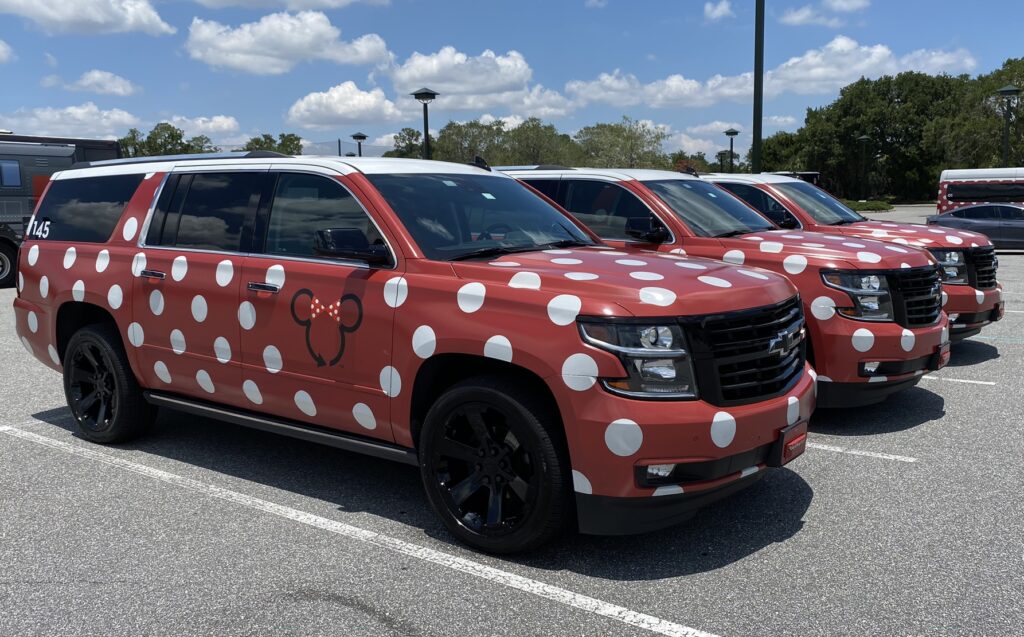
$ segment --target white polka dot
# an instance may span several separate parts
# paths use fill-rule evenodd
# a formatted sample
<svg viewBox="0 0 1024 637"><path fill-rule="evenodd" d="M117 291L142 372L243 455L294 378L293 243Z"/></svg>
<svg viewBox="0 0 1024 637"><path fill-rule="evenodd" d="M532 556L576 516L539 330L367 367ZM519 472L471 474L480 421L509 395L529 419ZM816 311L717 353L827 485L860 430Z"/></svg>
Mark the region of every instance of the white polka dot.
<svg viewBox="0 0 1024 637"><path fill-rule="evenodd" d="M215 273L215 279L218 286L225 287L230 284L233 277L234 271L233 263L229 260L225 259L218 263Z"/></svg>
<svg viewBox="0 0 1024 637"><path fill-rule="evenodd" d="M45 298L48 296L49 286L49 282L48 277L44 275L40 278L39 285L39 290L41 297Z"/></svg>
<svg viewBox="0 0 1024 637"><path fill-rule="evenodd" d="M742 265L745 260L745 254L743 251L734 249L726 252L723 256L722 260L728 263L738 265Z"/></svg>
<svg viewBox="0 0 1024 637"><path fill-rule="evenodd" d="M783 248L783 244L781 243L769 241L762 241L759 245L761 251L768 253L780 253Z"/></svg>
<svg viewBox="0 0 1024 637"><path fill-rule="evenodd" d="M172 279L177 282L182 281L187 274L188 266L187 258L182 255L175 258L172 263L171 274Z"/></svg>
<svg viewBox="0 0 1024 637"><path fill-rule="evenodd" d="M949 339L949 330L947 326L942 326L940 333L940 345L946 343Z"/></svg>
<svg viewBox="0 0 1024 637"><path fill-rule="evenodd" d="M718 412L714 415L710 430L710 434L712 441L717 447L722 448L728 447L733 441L736 433L736 422L733 416L726 412Z"/></svg>
<svg viewBox="0 0 1024 637"><path fill-rule="evenodd" d="M784 260L784 268L788 273L796 275L801 273L806 269L807 263L807 258L802 255L795 254L787 256Z"/></svg>
<svg viewBox="0 0 1024 637"><path fill-rule="evenodd" d="M25 281L23 273L19 271L18 274L18 282L17 289L19 293L24 291L24 286Z"/></svg>
<svg viewBox="0 0 1024 637"><path fill-rule="evenodd" d="M430 327L426 325L420 325L414 332L412 336L412 347L414 352L418 357L426 359L433 355L436 348L436 336L434 330Z"/></svg>
<svg viewBox="0 0 1024 637"><path fill-rule="evenodd" d="M899 238L891 240L895 243L898 243L902 245L909 245L910 241L906 239L902 238Z"/></svg>
<svg viewBox="0 0 1024 637"><path fill-rule="evenodd" d="M764 241L764 238L759 236L751 236L747 237L744 237L744 240L757 241L759 242Z"/></svg>
<svg viewBox="0 0 1024 637"><path fill-rule="evenodd" d="M163 313L165 305L164 296L160 290L153 290L150 295L149 300L149 306L153 315L159 316Z"/></svg>
<svg viewBox="0 0 1024 637"><path fill-rule="evenodd" d="M679 485L662 485L655 489L652 495L654 497L682 494L684 491L683 487Z"/></svg>
<svg viewBox="0 0 1024 637"><path fill-rule="evenodd" d="M604 435L606 445L611 452L618 456L625 457L635 454L641 447L643 440L643 432L637 423L628 419L618 419L608 425Z"/></svg>
<svg viewBox="0 0 1024 637"><path fill-rule="evenodd" d="M737 272L748 277L760 280L768 280L770 277L764 274L755 271L744 269L738 269Z"/></svg>
<svg viewBox="0 0 1024 637"><path fill-rule="evenodd" d="M948 301L948 295L945 291L941 291L941 305L944 307Z"/></svg>
<svg viewBox="0 0 1024 637"><path fill-rule="evenodd" d="M217 337L214 342L214 350L216 358L220 363L225 364L231 360L231 349L229 341L224 337Z"/></svg>
<svg viewBox="0 0 1024 637"><path fill-rule="evenodd" d="M679 255L668 253L659 253L656 255L660 258L672 260L685 260L687 257Z"/></svg>
<svg viewBox="0 0 1024 637"><path fill-rule="evenodd" d="M681 248L678 248L670 250L670 254L684 255L684 257L687 253L685 249Z"/></svg>
<svg viewBox="0 0 1024 637"><path fill-rule="evenodd" d="M631 272L630 277L638 280L647 281L656 281L665 279L663 275L651 272L641 271Z"/></svg>
<svg viewBox="0 0 1024 637"><path fill-rule="evenodd" d="M77 280L72 287L72 296L74 300L80 302L84 300L85 294L85 285L83 280Z"/></svg>
<svg viewBox="0 0 1024 637"><path fill-rule="evenodd" d="M733 287L732 284L727 280L717 277L706 275L698 276L698 280L708 285L716 287L725 288Z"/></svg>
<svg viewBox="0 0 1024 637"><path fill-rule="evenodd" d="M513 357L513 351L509 339L501 335L496 335L491 337L485 342L484 349L484 355L487 357L507 362L511 362Z"/></svg>
<svg viewBox="0 0 1024 637"><path fill-rule="evenodd" d="M138 229L138 221L135 217L131 217L124 223L122 235L125 241L131 241L135 236Z"/></svg>
<svg viewBox="0 0 1024 637"><path fill-rule="evenodd" d="M263 402L262 394L257 384L251 380L245 380L242 386L244 394L249 401L257 405L261 405Z"/></svg>
<svg viewBox="0 0 1024 637"><path fill-rule="evenodd" d="M466 313L472 313L478 311L482 306L484 302L486 294L486 287L481 283L477 282L474 282L463 285L458 291L457 296L457 302L460 309Z"/></svg>
<svg viewBox="0 0 1024 637"><path fill-rule="evenodd" d="M905 263L901 263L900 267L902 268L900 269L910 269L911 267L909 264Z"/></svg>
<svg viewBox="0 0 1024 637"><path fill-rule="evenodd" d="M352 412L353 416L358 424L362 427L368 430L374 430L377 426L376 419L369 406L364 403L356 403L353 407Z"/></svg>
<svg viewBox="0 0 1024 637"><path fill-rule="evenodd" d="M644 287L639 290L639 299L641 303L654 305L664 307L668 306L675 302L677 297L674 291L658 287Z"/></svg>
<svg viewBox="0 0 1024 637"><path fill-rule="evenodd" d="M38 318L34 311L29 311L26 318L28 328L32 333L36 333L38 330Z"/></svg>
<svg viewBox="0 0 1024 637"><path fill-rule="evenodd" d="M906 352L910 352L914 348L916 340L915 334L911 331L907 329L903 329L901 335L900 344L902 349Z"/></svg>
<svg viewBox="0 0 1024 637"><path fill-rule="evenodd" d="M552 263L560 265L578 265L583 263L580 259L572 258L556 258L551 260Z"/></svg>
<svg viewBox="0 0 1024 637"><path fill-rule="evenodd" d="M110 258L109 255L109 251L103 248L97 255L95 264L95 268L97 273L102 273L106 270L109 265Z"/></svg>
<svg viewBox="0 0 1024 637"><path fill-rule="evenodd" d="M823 248L826 246L823 244L819 243L807 242L800 244L805 247L814 248Z"/></svg>
<svg viewBox="0 0 1024 637"><path fill-rule="evenodd" d="M555 297L548 303L547 308L549 319L555 324L561 326L569 325L574 322L581 308L582 303L578 296L571 295L560 295Z"/></svg>
<svg viewBox="0 0 1024 637"><path fill-rule="evenodd" d="M183 332L175 328L170 334L170 342L173 353L180 355L186 351L186 341Z"/></svg>
<svg viewBox="0 0 1024 637"><path fill-rule="evenodd" d="M309 417L315 417L317 413L317 409L310 394L304 390L300 390L294 394L294 401L299 410Z"/></svg>
<svg viewBox="0 0 1024 637"><path fill-rule="evenodd" d="M934 234L942 234L947 231L940 229L932 228L928 228L928 232Z"/></svg>
<svg viewBox="0 0 1024 637"><path fill-rule="evenodd" d="M133 276L138 277L142 275L142 271L146 269L147 261L145 253L141 252L134 255L131 266L131 272Z"/></svg>
<svg viewBox="0 0 1024 637"><path fill-rule="evenodd" d="M881 257L877 253L863 251L857 253L857 257L859 261L872 264L878 263L881 261Z"/></svg>
<svg viewBox="0 0 1024 637"><path fill-rule="evenodd" d="M883 230L874 230L871 232L871 236L874 237L879 238L883 238L888 236L887 232Z"/></svg>
<svg viewBox="0 0 1024 637"><path fill-rule="evenodd" d="M607 256L628 256L628 253L619 251L607 250L598 253Z"/></svg>
<svg viewBox="0 0 1024 637"><path fill-rule="evenodd" d="M843 242L842 245L847 247L860 249L858 248L865 248L866 246L865 244L854 242Z"/></svg>
<svg viewBox="0 0 1024 637"><path fill-rule="evenodd" d="M275 374L281 371L283 367L283 359L280 351L275 345L269 345L264 348L262 355L264 364L267 371L271 374Z"/></svg>
<svg viewBox="0 0 1024 637"><path fill-rule="evenodd" d="M642 260L634 259L616 259L615 263L626 266L635 267L646 266L647 262Z"/></svg>
<svg viewBox="0 0 1024 637"><path fill-rule="evenodd" d="M256 318L256 313L254 305L250 301L245 301L240 304L237 312L240 325L244 330L250 330L255 326Z"/></svg>
<svg viewBox="0 0 1024 637"><path fill-rule="evenodd" d="M521 267L520 263L512 261L495 261L488 264L496 267Z"/></svg>
<svg viewBox="0 0 1024 637"><path fill-rule="evenodd" d="M573 486L575 492L585 494L592 494L593 491L591 483L587 477L582 473L576 470L572 470Z"/></svg>
<svg viewBox="0 0 1024 637"><path fill-rule="evenodd" d="M30 355L34 355L34 351L29 340L25 337L23 335L20 339L23 346Z"/></svg>
<svg viewBox="0 0 1024 637"><path fill-rule="evenodd" d="M128 326L127 335L128 339L131 345L137 348L142 346L144 342L144 331L142 326L137 322L133 322Z"/></svg>
<svg viewBox="0 0 1024 637"><path fill-rule="evenodd" d="M61 364L59 354L56 349L53 345L47 345L47 351L51 360L55 365L60 366Z"/></svg>
<svg viewBox="0 0 1024 637"><path fill-rule="evenodd" d="M783 234L782 236L783 238L794 239L802 239L804 235L796 234Z"/></svg>
<svg viewBox="0 0 1024 637"><path fill-rule="evenodd" d="M676 266L684 269L699 270L706 270L707 266L698 263L688 262L676 262L675 264Z"/></svg>
<svg viewBox="0 0 1024 637"><path fill-rule="evenodd" d="M397 369L391 366L386 366L381 371L379 375L380 386L386 395L393 398L399 395L401 390L401 378Z"/></svg>
<svg viewBox="0 0 1024 637"><path fill-rule="evenodd" d="M835 302L831 297L825 296L819 296L812 301L811 308L811 312L814 317L819 320L829 320L836 314L836 306Z"/></svg>
<svg viewBox="0 0 1024 637"><path fill-rule="evenodd" d="M279 289L284 287L286 277L286 273L284 267L278 263L269 267L265 275L265 282L268 284L277 286Z"/></svg>
<svg viewBox="0 0 1024 637"><path fill-rule="evenodd" d="M205 298L201 295L197 295L193 297L191 304L191 312L194 320L200 323L204 322L206 320L208 313L208 306Z"/></svg>
<svg viewBox="0 0 1024 637"><path fill-rule="evenodd" d="M572 280L579 281L594 280L600 277L596 274L584 272L568 272L563 275Z"/></svg>
<svg viewBox="0 0 1024 637"><path fill-rule="evenodd" d="M123 300L123 292L120 286L115 284L108 290L107 299L109 306L113 309L118 309L121 307Z"/></svg>
<svg viewBox="0 0 1024 637"><path fill-rule="evenodd" d="M75 262L77 257L77 253L76 248L72 246L67 249L65 253L63 261L63 265L64 269L69 269L73 266Z"/></svg>
<svg viewBox="0 0 1024 637"><path fill-rule="evenodd" d="M509 279L508 285L513 288L530 289L538 290L541 286L541 280L539 275L533 272L518 272Z"/></svg>
<svg viewBox="0 0 1024 637"><path fill-rule="evenodd" d="M157 361L154 365L154 372L158 379L167 384L172 383L172 377L166 364L162 361Z"/></svg>
<svg viewBox="0 0 1024 637"><path fill-rule="evenodd" d="M204 391L210 394L215 393L215 386L208 372L204 370L198 370L195 377L198 384Z"/></svg>
<svg viewBox="0 0 1024 637"><path fill-rule="evenodd" d="M854 333L851 340L853 348L860 352L867 352L873 347L875 339L874 334L869 330L865 328L859 328Z"/></svg>
<svg viewBox="0 0 1024 637"><path fill-rule="evenodd" d="M985 293L981 290L975 289L975 294L977 303L979 304L983 304L985 300Z"/></svg>
<svg viewBox="0 0 1024 637"><path fill-rule="evenodd" d="M589 389L595 384L598 371L597 365L593 358L586 354L577 353L569 356L563 363L561 373L563 381L571 389L577 391L584 391Z"/></svg>
<svg viewBox="0 0 1024 637"><path fill-rule="evenodd" d="M790 396L787 400L787 424L791 425L795 423L799 420L800 412L800 403L798 397Z"/></svg>
<svg viewBox="0 0 1024 637"><path fill-rule="evenodd" d="M32 245L29 249L27 255L27 262L29 266L33 266L37 263L40 251L39 246L37 245Z"/></svg>
<svg viewBox="0 0 1024 637"><path fill-rule="evenodd" d="M898 253L904 254L910 251L905 249L898 246L892 245L885 245L885 249Z"/></svg>

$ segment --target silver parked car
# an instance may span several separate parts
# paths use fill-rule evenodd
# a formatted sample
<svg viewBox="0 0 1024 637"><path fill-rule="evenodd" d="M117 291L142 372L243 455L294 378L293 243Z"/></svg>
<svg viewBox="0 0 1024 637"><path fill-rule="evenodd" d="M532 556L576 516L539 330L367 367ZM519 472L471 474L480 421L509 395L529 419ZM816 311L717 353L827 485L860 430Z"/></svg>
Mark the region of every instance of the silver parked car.
<svg viewBox="0 0 1024 637"><path fill-rule="evenodd" d="M929 216L927 220L927 225L939 225L986 234L998 249L1024 249L1024 206L1013 204L984 203L959 208L945 213Z"/></svg>

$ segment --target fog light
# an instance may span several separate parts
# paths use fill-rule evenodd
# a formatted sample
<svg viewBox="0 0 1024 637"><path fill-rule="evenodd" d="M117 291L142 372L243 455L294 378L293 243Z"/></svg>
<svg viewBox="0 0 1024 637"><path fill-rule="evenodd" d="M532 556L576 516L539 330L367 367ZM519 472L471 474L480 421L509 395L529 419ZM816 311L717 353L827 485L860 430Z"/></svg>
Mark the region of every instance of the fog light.
<svg viewBox="0 0 1024 637"><path fill-rule="evenodd" d="M959 318L959 314L957 313L950 313L948 315L950 323L955 321Z"/></svg>
<svg viewBox="0 0 1024 637"><path fill-rule="evenodd" d="M674 464L658 464L656 465L648 465L646 469L648 479L668 478L671 475L676 465Z"/></svg>
<svg viewBox="0 0 1024 637"><path fill-rule="evenodd" d="M864 363L864 372L872 374L876 372L880 366L880 362L868 362Z"/></svg>

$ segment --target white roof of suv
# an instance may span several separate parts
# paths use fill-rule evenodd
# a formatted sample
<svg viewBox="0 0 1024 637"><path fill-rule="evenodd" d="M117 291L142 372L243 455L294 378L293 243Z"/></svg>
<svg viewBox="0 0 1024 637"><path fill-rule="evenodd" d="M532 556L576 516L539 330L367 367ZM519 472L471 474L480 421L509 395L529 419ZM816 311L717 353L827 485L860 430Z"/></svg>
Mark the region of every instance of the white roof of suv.
<svg viewBox="0 0 1024 637"><path fill-rule="evenodd" d="M610 180L628 180L647 181L671 179L697 179L691 175L673 171L646 169L606 169L582 167L574 168L540 168L536 169L519 167L500 167L494 167L495 170L519 177L527 177L531 176L542 177L569 175L575 177L595 177Z"/></svg>
<svg viewBox="0 0 1024 637"><path fill-rule="evenodd" d="M712 181L727 181L737 183L764 184L779 183L788 183L801 181L800 179L786 175L781 175L769 173L751 174L723 173L710 173L702 175Z"/></svg>

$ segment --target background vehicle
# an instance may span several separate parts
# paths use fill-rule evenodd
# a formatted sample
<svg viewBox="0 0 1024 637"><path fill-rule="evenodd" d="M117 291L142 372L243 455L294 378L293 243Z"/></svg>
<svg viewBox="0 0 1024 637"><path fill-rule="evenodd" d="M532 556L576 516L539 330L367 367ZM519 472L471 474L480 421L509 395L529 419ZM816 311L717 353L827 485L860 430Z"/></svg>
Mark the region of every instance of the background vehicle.
<svg viewBox="0 0 1024 637"><path fill-rule="evenodd" d="M117 158L121 156L120 148L116 141L24 136L4 133L0 135L0 288L13 286L16 276L15 264L18 246L22 240L28 220L52 173L67 168L77 161L92 161Z"/></svg>
<svg viewBox="0 0 1024 637"><path fill-rule="evenodd" d="M982 234L962 230L948 231L917 224L895 223L870 220L855 212L824 190L790 177L768 174L715 174L706 177L738 196L763 214L784 227L830 233L857 238L865 238L928 249L941 265L940 271L943 281L943 307L949 316L952 332L951 340L957 341L978 333L986 325L1003 317L1002 287L997 282L998 261L992 243Z"/></svg>
<svg viewBox="0 0 1024 637"><path fill-rule="evenodd" d="M938 268L928 252L915 248L838 235L781 230L734 196L704 179L665 170L573 169L509 170L510 173L558 202L610 244L722 259L726 262L769 269L788 277L800 292L808 322L811 360L819 376L819 406L850 406L878 402L890 394L916 384L925 372L940 368L948 359L947 317L942 313Z"/></svg>
<svg viewBox="0 0 1024 637"><path fill-rule="evenodd" d="M988 169L951 169L942 171L940 178L937 212L941 214L963 207L986 203L1012 203L1024 205L1024 168L990 168Z"/></svg>
<svg viewBox="0 0 1024 637"><path fill-rule="evenodd" d="M1001 249L1024 249L1024 205L1002 204L980 204L957 208L951 211L927 217L927 224L941 226L985 234L995 247Z"/></svg>
<svg viewBox="0 0 1024 637"><path fill-rule="evenodd" d="M140 434L158 405L419 465L429 500L449 531L467 543L494 552L522 551L548 540L574 520L583 532L616 534L658 528L689 517L697 507L754 483L768 466L780 466L802 452L815 393L805 358L803 318L793 286L782 277L681 255L628 255L605 246L567 215L509 177L463 165L400 159L293 158L252 153L241 157L118 163L69 170L56 174L32 222L50 224L46 237L29 236L21 253L24 278L15 305L17 333L33 356L64 375L68 403L85 438L109 443Z"/></svg>

